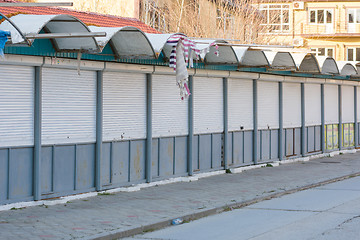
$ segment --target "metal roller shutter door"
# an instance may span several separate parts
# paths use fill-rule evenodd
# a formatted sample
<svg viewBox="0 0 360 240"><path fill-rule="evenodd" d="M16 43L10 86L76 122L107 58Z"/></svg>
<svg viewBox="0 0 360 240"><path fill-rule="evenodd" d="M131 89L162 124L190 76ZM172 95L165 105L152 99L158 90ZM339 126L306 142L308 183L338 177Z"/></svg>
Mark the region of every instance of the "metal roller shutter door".
<svg viewBox="0 0 360 240"><path fill-rule="evenodd" d="M354 121L354 87L352 86L342 86L342 122L345 123L353 123Z"/></svg>
<svg viewBox="0 0 360 240"><path fill-rule="evenodd" d="M194 77L194 115L194 134L216 133L223 132L224 127L223 104L223 78L218 78Z"/></svg>
<svg viewBox="0 0 360 240"><path fill-rule="evenodd" d="M334 124L339 122L338 109L338 85L324 85L324 89L325 111L325 123L328 124Z"/></svg>
<svg viewBox="0 0 360 240"><path fill-rule="evenodd" d="M301 85L298 83L283 83L283 124L284 128L290 128L301 127Z"/></svg>
<svg viewBox="0 0 360 240"><path fill-rule="evenodd" d="M305 96L305 125L308 126L316 126L321 125L321 88L320 84L304 84Z"/></svg>
<svg viewBox="0 0 360 240"><path fill-rule="evenodd" d="M258 129L279 129L279 83L275 82L269 82L259 81L258 84Z"/></svg>
<svg viewBox="0 0 360 240"><path fill-rule="evenodd" d="M228 96L228 104L229 114L228 118L229 124L229 131L244 130L253 130L253 80L233 79L229 79Z"/></svg>
<svg viewBox="0 0 360 240"><path fill-rule="evenodd" d="M95 142L96 136L96 72L92 71L81 71L81 75L78 75L77 70L50 68L43 68L43 101L42 105L43 109L42 128L42 144L58 144L81 143Z"/></svg>
<svg viewBox="0 0 360 240"><path fill-rule="evenodd" d="M171 75L153 75L152 89L153 93L153 106L152 115L153 113L152 125L153 137L162 137L171 136L188 135L188 100L181 100L180 97L179 87L176 84L176 80L175 76Z"/></svg>
<svg viewBox="0 0 360 240"><path fill-rule="evenodd" d="M3 77L0 78L0 147L25 146L32 146L34 137L33 131L34 119L34 67L18 66L0 65L0 71Z"/></svg>
<svg viewBox="0 0 360 240"><path fill-rule="evenodd" d="M103 113L104 117L103 122L103 141L113 141L131 139L146 139L146 75L139 73L130 73L108 72L104 72L103 89L104 106Z"/></svg>

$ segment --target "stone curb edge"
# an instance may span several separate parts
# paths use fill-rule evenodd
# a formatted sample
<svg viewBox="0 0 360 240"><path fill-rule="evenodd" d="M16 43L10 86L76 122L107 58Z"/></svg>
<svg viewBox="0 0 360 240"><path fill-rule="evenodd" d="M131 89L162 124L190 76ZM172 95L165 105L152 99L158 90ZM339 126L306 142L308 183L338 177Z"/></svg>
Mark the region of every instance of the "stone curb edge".
<svg viewBox="0 0 360 240"><path fill-rule="evenodd" d="M245 207L263 201L281 197L290 194L298 192L321 186L340 181L354 177L360 176L360 172L350 174L343 176L331 179L308 185L288 190L282 192L276 193L246 201L230 204L219 207L186 215L180 217L184 222L188 222L212 215ZM84 238L82 239L101 240L110 240L122 238L129 237L136 235L161 229L166 227L171 226L171 223L174 218L155 223L123 231L119 231L115 230L107 233L97 234L93 236Z"/></svg>

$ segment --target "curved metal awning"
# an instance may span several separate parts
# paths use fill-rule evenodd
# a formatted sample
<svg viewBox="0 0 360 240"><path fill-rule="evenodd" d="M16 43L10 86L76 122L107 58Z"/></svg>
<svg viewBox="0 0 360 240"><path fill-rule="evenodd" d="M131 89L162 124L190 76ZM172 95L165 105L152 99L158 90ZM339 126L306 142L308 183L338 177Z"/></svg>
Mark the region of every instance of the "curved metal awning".
<svg viewBox="0 0 360 240"><path fill-rule="evenodd" d="M203 52L201 55L202 60L207 64L226 64L237 65L238 63L238 59L236 55L232 46L226 44L228 44L229 43L223 40L205 40L197 39L196 42L196 48Z"/></svg>
<svg viewBox="0 0 360 240"><path fill-rule="evenodd" d="M340 71L340 75L346 76L357 75L358 73L358 72L354 64L350 62L344 61L337 61L337 65Z"/></svg>
<svg viewBox="0 0 360 240"><path fill-rule="evenodd" d="M321 72L320 69L318 62L315 56L309 53L310 54L306 54L302 60L300 65L299 67L299 71L304 72L320 73Z"/></svg>
<svg viewBox="0 0 360 240"><path fill-rule="evenodd" d="M45 33L53 33L68 34L69 37L59 38L53 38L49 37L53 42L54 48L58 51L94 52L99 52L100 49L94 37L71 37L71 34L76 33L90 33L89 28L81 21L74 16L66 15L33 15L19 14L10 18L11 22L24 34L30 44L34 42L37 35L42 31ZM0 30L6 30L11 32L11 41L13 44L25 42L23 38L17 29L8 21L4 21L0 26Z"/></svg>
<svg viewBox="0 0 360 240"><path fill-rule="evenodd" d="M234 51L239 61L239 65L241 66L258 67L264 67L264 66L268 67L269 63L263 51L259 50L251 49L248 47L233 46Z"/></svg>
<svg viewBox="0 0 360 240"><path fill-rule="evenodd" d="M155 59L156 55L154 50L149 40L145 34L139 29L135 27L119 27L121 28L103 27L89 26L89 29L94 32L105 32L107 36L103 37L95 37L96 40L101 50L103 50L108 43L109 43L117 58L134 59Z"/></svg>
<svg viewBox="0 0 360 240"><path fill-rule="evenodd" d="M294 60L292 55L288 52L280 52L264 51L264 53L266 56L270 64L271 68L277 69L296 70L297 68Z"/></svg>
<svg viewBox="0 0 360 240"><path fill-rule="evenodd" d="M187 36L181 33L169 34L153 34L145 33L153 48L157 56L159 56L161 52L162 52L165 58L169 58L172 50L172 46L166 44L169 38L170 38L175 35L181 35L186 37Z"/></svg>
<svg viewBox="0 0 360 240"><path fill-rule="evenodd" d="M317 56L319 57L316 57L321 70L321 73L324 74L340 74L339 69L335 60L331 57L321 56Z"/></svg>

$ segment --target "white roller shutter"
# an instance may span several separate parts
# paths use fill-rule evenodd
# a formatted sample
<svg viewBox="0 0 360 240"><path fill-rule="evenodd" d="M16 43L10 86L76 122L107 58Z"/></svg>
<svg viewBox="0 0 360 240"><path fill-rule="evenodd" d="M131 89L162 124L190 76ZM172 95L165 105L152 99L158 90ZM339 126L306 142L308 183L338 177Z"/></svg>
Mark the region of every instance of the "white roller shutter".
<svg viewBox="0 0 360 240"><path fill-rule="evenodd" d="M103 141L113 141L125 139L142 139L146 138L146 75L139 73L130 73L108 72L104 72L103 89L103 100L104 98L103 107L104 105L103 112L104 117L103 120Z"/></svg>
<svg viewBox="0 0 360 240"><path fill-rule="evenodd" d="M224 127L223 104L223 78L217 78L194 77L194 130L195 134L197 134L223 132Z"/></svg>
<svg viewBox="0 0 360 240"><path fill-rule="evenodd" d="M304 84L305 96L305 124L306 126L310 126L321 125L321 85L319 84Z"/></svg>
<svg viewBox="0 0 360 240"><path fill-rule="evenodd" d="M290 128L301 127L301 87L300 83L283 83L283 124L284 128Z"/></svg>
<svg viewBox="0 0 360 240"><path fill-rule="evenodd" d="M176 79L174 75L153 75L152 81L153 105L152 115L153 119L152 124L153 137L177 136L182 135L188 135L188 100L181 100L180 97L179 87L176 84Z"/></svg>
<svg viewBox="0 0 360 240"><path fill-rule="evenodd" d="M253 130L253 80L233 79L229 79L228 92L228 108L229 114L228 118L229 126L229 131L234 131L242 129L247 130Z"/></svg>
<svg viewBox="0 0 360 240"><path fill-rule="evenodd" d="M258 81L258 129L275 129L279 128L279 83L275 82Z"/></svg>
<svg viewBox="0 0 360 240"><path fill-rule="evenodd" d="M325 123L328 124L334 124L339 122L338 109L338 85L324 85L324 89L325 111Z"/></svg>
<svg viewBox="0 0 360 240"><path fill-rule="evenodd" d="M2 77L0 77L0 147L21 146L29 146L33 145L34 105L34 67L18 66L0 65L0 70Z"/></svg>
<svg viewBox="0 0 360 240"><path fill-rule="evenodd" d="M81 71L81 75L78 75L77 70L50 68L43 68L43 95L42 104L43 108L42 129L42 144L64 144L71 143L94 142L96 138L96 72L92 71Z"/></svg>
<svg viewBox="0 0 360 240"><path fill-rule="evenodd" d="M352 86L342 86L342 122L345 123L353 123L354 121L354 87Z"/></svg>

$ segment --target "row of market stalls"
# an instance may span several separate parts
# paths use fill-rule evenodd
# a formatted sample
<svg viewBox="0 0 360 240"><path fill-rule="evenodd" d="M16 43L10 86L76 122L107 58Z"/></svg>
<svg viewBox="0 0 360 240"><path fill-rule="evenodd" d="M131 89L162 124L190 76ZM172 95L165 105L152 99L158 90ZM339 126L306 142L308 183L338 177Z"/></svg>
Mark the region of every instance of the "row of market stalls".
<svg viewBox="0 0 360 240"><path fill-rule="evenodd" d="M181 34L146 34L133 27L113 28L89 27L70 15L35 16L18 14L0 23L0 30L9 33L0 66L0 204L57 197L66 195L113 188L179 176L269 162L358 147L360 114L358 110L360 93L357 68L350 63L340 63L331 58L320 59L309 53L293 53L288 48L264 46L247 46L216 40L189 38ZM182 101L179 96L179 88L188 92Z"/></svg>
<svg viewBox="0 0 360 240"><path fill-rule="evenodd" d="M67 52L101 54L110 55L107 50L111 49L113 59L158 59L161 57L166 60L170 58L172 46L167 44L167 40L175 35L180 35L187 38L184 34L147 34L134 27L128 27L114 28L106 27L88 26L75 17L68 15L35 15L19 14L3 22L0 26L0 30L11 32L10 42L15 45L24 44L31 46L36 39L52 39L52 45L56 52ZM202 50L207 49L200 56L198 60L208 65L214 65L223 64L244 67L266 67L275 70L284 70L316 73L338 75L346 76L357 75L357 69L353 63L343 62L336 62L333 58L319 57L304 53L292 53L293 49L285 48L281 46L276 47L270 46L265 46L233 44L227 42L223 40L203 39L190 39L195 43L195 47Z"/></svg>

